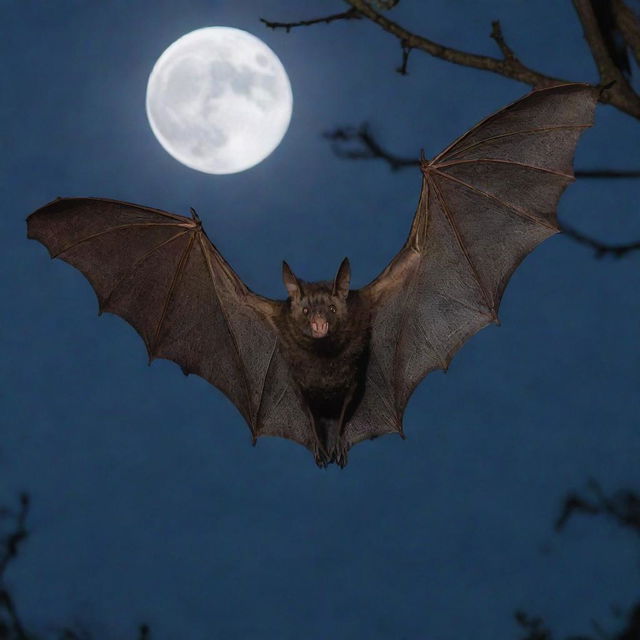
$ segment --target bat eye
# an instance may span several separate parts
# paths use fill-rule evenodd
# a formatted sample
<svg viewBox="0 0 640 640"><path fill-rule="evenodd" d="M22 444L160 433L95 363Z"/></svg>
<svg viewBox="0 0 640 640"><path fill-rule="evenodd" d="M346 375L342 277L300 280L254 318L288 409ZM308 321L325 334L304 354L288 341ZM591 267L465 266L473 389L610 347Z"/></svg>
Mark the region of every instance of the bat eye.
<svg viewBox="0 0 640 640"><path fill-rule="evenodd" d="M336 312L336 307L334 305L330 305L329 308L331 312L335 314Z"/></svg>
<svg viewBox="0 0 640 640"><path fill-rule="evenodd" d="M310 310L306 307L303 308L303 313L305 316L308 315L309 311Z"/></svg>

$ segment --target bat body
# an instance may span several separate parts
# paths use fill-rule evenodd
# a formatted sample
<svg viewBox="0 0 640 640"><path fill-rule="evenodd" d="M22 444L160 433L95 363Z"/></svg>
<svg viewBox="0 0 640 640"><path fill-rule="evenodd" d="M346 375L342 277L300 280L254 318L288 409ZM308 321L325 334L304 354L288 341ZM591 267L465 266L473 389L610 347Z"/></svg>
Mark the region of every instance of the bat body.
<svg viewBox="0 0 640 640"><path fill-rule="evenodd" d="M265 298L247 288L208 238L197 215L190 218L129 203L93 198L57 199L28 216L28 237L41 241L51 253L77 267L91 282L103 311L114 312L130 322L144 340L151 360L158 357L176 361L186 374L197 373L231 398L249 425L254 442L261 435L288 437L311 450L319 467L334 462L344 467L349 449L358 442L389 433L402 434L402 416L412 391L431 370L447 368L453 355L466 340L487 324L497 322L498 305L512 272L529 252L557 230L555 208L564 188L573 180L572 159L579 136L592 122L597 92L587 85L569 84L534 91L479 123L431 161L421 160L422 187L408 240L384 271L363 289L350 290L350 264L345 258L332 282L309 283L298 279L284 262L283 279L289 297L285 301Z"/></svg>
<svg viewBox="0 0 640 640"><path fill-rule="evenodd" d="M290 296L275 321L280 335L284 355L304 405L308 408L309 420L318 438L318 446L314 451L317 463L322 466L330 461L346 464L346 450L343 445L342 431L364 389L369 351L371 324L371 308L359 291L349 291L350 270L349 261L344 259L333 283L308 283L299 281L293 274L287 264L283 262L283 277Z"/></svg>

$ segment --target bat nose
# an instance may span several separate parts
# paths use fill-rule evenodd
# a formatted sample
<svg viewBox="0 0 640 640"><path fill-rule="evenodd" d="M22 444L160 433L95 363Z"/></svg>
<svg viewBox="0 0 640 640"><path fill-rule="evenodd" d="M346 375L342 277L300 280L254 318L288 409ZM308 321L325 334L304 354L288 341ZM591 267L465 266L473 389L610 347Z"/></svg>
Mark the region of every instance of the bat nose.
<svg viewBox="0 0 640 640"><path fill-rule="evenodd" d="M314 315L311 319L310 323L313 337L316 338L321 338L326 336L328 332L329 324L325 317L318 315Z"/></svg>

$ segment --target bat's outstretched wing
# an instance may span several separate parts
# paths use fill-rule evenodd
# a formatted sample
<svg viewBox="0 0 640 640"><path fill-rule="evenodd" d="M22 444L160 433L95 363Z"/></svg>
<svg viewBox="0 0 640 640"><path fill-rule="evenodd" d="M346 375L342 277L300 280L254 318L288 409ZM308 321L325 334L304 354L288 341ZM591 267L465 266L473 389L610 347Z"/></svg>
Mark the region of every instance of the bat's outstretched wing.
<svg viewBox="0 0 640 640"><path fill-rule="evenodd" d="M407 242L383 272L361 292L369 298L373 312L371 354L363 399L345 428L346 446L386 433L402 433L402 415L416 385L433 369L447 369L452 356L469 337L488 324L497 322L498 305L509 278L522 259L542 241L557 232L556 205L565 187L573 180L572 161L579 135L592 124L597 92L591 87L580 84L570 84L534 91L479 123L431 161L422 163L423 182L418 206Z"/></svg>
<svg viewBox="0 0 640 640"><path fill-rule="evenodd" d="M100 310L117 314L131 324L145 341L150 360L163 357L177 362L186 374L195 373L213 384L232 400L250 426L254 441L259 435L275 435L291 439L313 450L314 440L308 417L292 386L289 370L280 352L277 333L270 319L277 310L278 303L251 293L207 237L197 216L190 218L133 204L97 198L56 199L28 217L28 236L43 243L52 257L58 257L79 269L87 278L97 294Z"/></svg>

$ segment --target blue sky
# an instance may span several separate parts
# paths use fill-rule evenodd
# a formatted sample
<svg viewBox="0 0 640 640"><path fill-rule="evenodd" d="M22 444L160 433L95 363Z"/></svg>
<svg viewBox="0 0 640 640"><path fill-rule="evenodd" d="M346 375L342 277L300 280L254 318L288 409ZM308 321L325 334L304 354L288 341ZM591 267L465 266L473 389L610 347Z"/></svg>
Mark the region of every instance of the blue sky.
<svg viewBox="0 0 640 640"><path fill-rule="evenodd" d="M520 607L543 616L558 633L589 633L591 618L613 626L610 605L637 601L640 558L629 533L605 522L574 519L560 536L551 527L565 493L595 476L607 490L639 486L639 257L595 260L591 251L561 236L552 237L523 262L505 293L501 309L502 326L484 329L459 352L447 374L434 373L416 389L405 416L406 441L387 436L353 449L347 469L318 470L306 450L288 441L264 438L252 449L248 429L230 402L200 378L184 378L174 364L161 360L147 368L144 345L132 328L115 316L96 317L96 296L80 274L26 238L25 216L57 196L98 196L127 200L183 214L195 206L210 237L248 285L266 296L283 297L279 263L284 257L305 280L329 278L345 255L351 259L354 286L363 286L383 268L404 240L419 195L419 171L390 172L385 164L337 159L320 133L334 127L368 121L382 143L400 154L433 156L481 118L528 91L524 85L412 53L406 78L394 73L401 55L397 41L364 20L279 33L266 30L257 19L293 20L343 10L340 2L231 1L27 2L4 2L0 112L2 116L2 276L0 504L11 504L22 489L32 494L31 536L6 576L25 620L42 633L74 622L104 639L132 637L139 622L150 623L155 638L395 639L514 638L513 610ZM266 161L243 173L214 177L180 166L154 139L143 110L147 76L159 54L185 32L213 24L252 31L275 51L289 73L294 97L293 121L280 147ZM450 45L496 55L489 22L498 17L515 53L534 68L576 81L596 81L594 69L570 3L483 2L403 0L392 14L399 23ZM609 242L639 238L637 181L579 181L567 190L558 213L569 224ZM595 128L584 134L575 159L577 168L640 168L639 124L611 108L598 106Z"/></svg>

